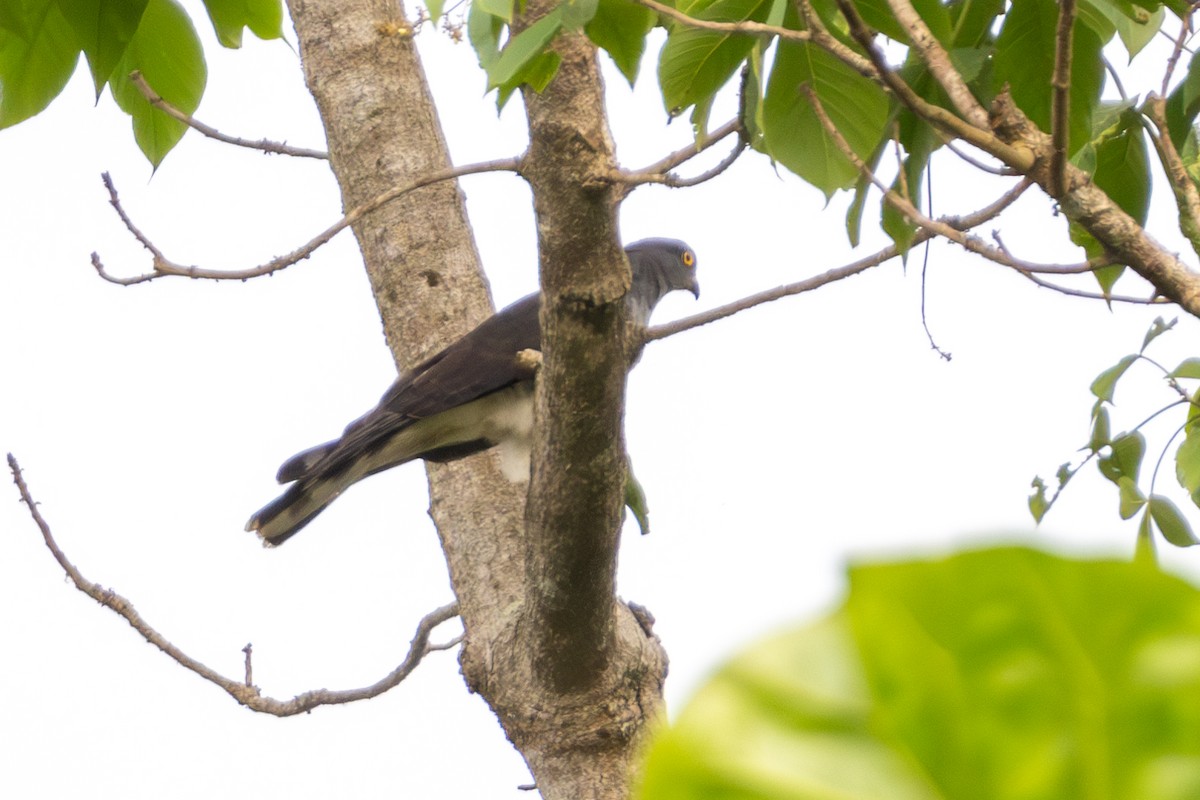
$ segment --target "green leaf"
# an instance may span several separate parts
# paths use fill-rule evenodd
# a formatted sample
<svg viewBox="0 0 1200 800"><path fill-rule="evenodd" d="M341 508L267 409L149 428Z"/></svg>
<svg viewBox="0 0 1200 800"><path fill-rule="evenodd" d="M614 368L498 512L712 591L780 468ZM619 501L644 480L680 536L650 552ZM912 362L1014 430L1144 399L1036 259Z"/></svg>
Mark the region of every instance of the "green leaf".
<svg viewBox="0 0 1200 800"><path fill-rule="evenodd" d="M139 70L155 92L184 113L192 114L198 106L206 83L206 68L200 42L188 16L174 0L150 0L137 30L109 85L116 104L132 117L135 140L155 168L186 131L186 126L151 105L127 77L132 71Z"/></svg>
<svg viewBox="0 0 1200 800"><path fill-rule="evenodd" d="M918 152L910 155L904 159L902 168L891 187L892 191L907 198L912 205L921 210L924 205L922 187L930 153ZM906 261L908 249L916 235L917 226L891 204L884 201L881 217L882 228L892 239L902 254L902 258ZM901 184L901 175L905 182Z"/></svg>
<svg viewBox="0 0 1200 800"><path fill-rule="evenodd" d="M503 19L482 10L478 3L472 3L467 18L467 31L468 39L476 53L480 65L486 72L499 57L500 47L500 36L505 26Z"/></svg>
<svg viewBox="0 0 1200 800"><path fill-rule="evenodd" d="M488 14L498 18L509 24L513 20L514 0L472 0L472 11Z"/></svg>
<svg viewBox="0 0 1200 800"><path fill-rule="evenodd" d="M541 55L563 26L563 18L562 7L561 5L509 40L496 60L487 67L490 88L501 87L513 87L521 82L515 80L520 72L532 63L534 59Z"/></svg>
<svg viewBox="0 0 1200 800"><path fill-rule="evenodd" d="M665 106L670 114L678 115L691 106L710 98L730 80L739 67L748 57L756 41L754 37L709 31L682 25L673 25L660 53L658 70L661 89ZM706 20L730 21L763 20L773 6L770 0L703 0L686 8L689 15Z"/></svg>
<svg viewBox="0 0 1200 800"><path fill-rule="evenodd" d="M219 42L224 47L234 49L241 47L244 28L248 28L259 38L265 40L282 38L282 6L280 0L203 0Z"/></svg>
<svg viewBox="0 0 1200 800"><path fill-rule="evenodd" d="M557 72L561 59L558 53L551 51L546 51L537 56L524 67L507 86L503 86L498 89L497 105L498 109L502 109L512 94L522 85L528 85L536 92L540 93L549 83Z"/></svg>
<svg viewBox="0 0 1200 800"><path fill-rule="evenodd" d="M1165 322L1161 316L1156 318L1147 332L1144 338L1143 344L1139 352L1144 352L1150 343L1159 336L1175 327L1179 318L1174 318L1169 322Z"/></svg>
<svg viewBox="0 0 1200 800"><path fill-rule="evenodd" d="M852 247L857 247L860 241L861 229L861 221L867 197L873 185L865 174L860 174L855 183L853 199L847 210L846 223L848 238ZM865 162L873 174L889 142L887 139L881 139L875 150Z"/></svg>
<svg viewBox="0 0 1200 800"><path fill-rule="evenodd" d="M1138 431L1119 435L1112 441L1110 455L1099 459L1098 464L1101 474L1117 485L1122 477L1127 477L1137 482L1146 445L1144 436Z"/></svg>
<svg viewBox="0 0 1200 800"><path fill-rule="evenodd" d="M1124 115L1120 131L1095 143L1096 164L1092 176L1096 185L1141 225L1145 223L1149 208L1151 175L1150 162L1143 129L1137 113L1131 110Z"/></svg>
<svg viewBox="0 0 1200 800"><path fill-rule="evenodd" d="M1051 109L1052 89L1049 79L1054 67L1058 5L1054 0L1023 0L1011 6L997 40L993 71L996 86L1010 85L1013 99L1038 127L1047 132L1051 130ZM1076 25L1073 38L1070 101L1069 153L1072 154L1092 138L1092 115L1099 101L1104 75L1100 38L1086 26Z"/></svg>
<svg viewBox="0 0 1200 800"><path fill-rule="evenodd" d="M599 0L560 0L558 7L561 11L564 27L573 30L578 30L591 21L597 12Z"/></svg>
<svg viewBox="0 0 1200 800"><path fill-rule="evenodd" d="M1184 378L1193 379L1200 378L1200 358L1194 357L1186 359L1182 362L1173 370L1169 373L1169 377L1176 378Z"/></svg>
<svg viewBox="0 0 1200 800"><path fill-rule="evenodd" d="M1189 494L1194 504L1200 507L1200 426L1188 425L1185 429L1185 438L1176 452L1176 474L1178 482Z"/></svg>
<svg viewBox="0 0 1200 800"><path fill-rule="evenodd" d="M585 32L591 41L606 51L632 87L636 79L640 62L645 50L646 37L657 21L657 16L652 10L628 0L600 0L595 15L585 27Z"/></svg>
<svg viewBox="0 0 1200 800"><path fill-rule="evenodd" d="M1197 116L1200 112L1200 59L1194 53L1189 61L1185 78L1168 95L1166 107L1168 126L1171 138L1177 149L1183 149Z"/></svg>
<svg viewBox="0 0 1200 800"><path fill-rule="evenodd" d="M1035 476L1031 484L1034 491L1030 496L1028 500L1030 511L1036 523L1040 523L1044 517L1049 508L1049 503L1046 494L1046 485L1044 480L1039 476Z"/></svg>
<svg viewBox="0 0 1200 800"><path fill-rule="evenodd" d="M831 139L807 99L799 90L802 83L811 86L831 120L855 153L864 160L876 150L884 133L889 113L889 101L877 85L855 72L824 50L807 43L779 43L764 102L764 131L768 153L787 168L830 196L835 190L851 186L860 174Z"/></svg>
<svg viewBox="0 0 1200 800"><path fill-rule="evenodd" d="M1175 504L1167 497L1155 494L1149 498L1149 510L1155 525L1169 543L1179 547L1186 547L1200 544L1186 519Z"/></svg>
<svg viewBox="0 0 1200 800"><path fill-rule="evenodd" d="M436 25L440 19L443 13L445 0L423 0L432 23Z"/></svg>
<svg viewBox="0 0 1200 800"><path fill-rule="evenodd" d="M11 126L39 113L62 91L75 69L81 48L74 31L54 0L26 0L24 8L24 34L18 34L10 28L0 29L0 128Z"/></svg>
<svg viewBox="0 0 1200 800"><path fill-rule="evenodd" d="M1122 358L1113 366L1103 371L1092 383L1090 387L1091 392L1098 398L1107 402L1112 403L1117 382L1138 358L1138 354L1131 354Z"/></svg>
<svg viewBox="0 0 1200 800"><path fill-rule="evenodd" d="M674 723L654 736L634 797L640 800L1012 800L1035 797L1050 800L1192 800L1200 786L1200 702L1200 592L1182 580L1144 565L1113 561L1075 561L1023 548L999 548L959 554L935 561L860 565L851 569L846 606L820 620L770 637L733 658L695 692Z"/></svg>
<svg viewBox="0 0 1200 800"><path fill-rule="evenodd" d="M1135 482L1127 476L1121 476L1117 482L1119 493L1119 514L1122 519L1127 520L1131 518L1146 504L1146 500Z"/></svg>
<svg viewBox="0 0 1200 800"><path fill-rule="evenodd" d="M97 98L128 46L139 24L148 0L57 0L60 9L74 30L79 44L86 55Z"/></svg>
<svg viewBox="0 0 1200 800"><path fill-rule="evenodd" d="M1093 422L1090 440L1087 446L1093 453L1110 444L1110 422L1108 410L1103 405L1099 405L1093 417Z"/></svg>
<svg viewBox="0 0 1200 800"><path fill-rule="evenodd" d="M964 0L949 7L953 27L953 46L957 48L976 48L989 39L995 20L1004 10L1004 0Z"/></svg>

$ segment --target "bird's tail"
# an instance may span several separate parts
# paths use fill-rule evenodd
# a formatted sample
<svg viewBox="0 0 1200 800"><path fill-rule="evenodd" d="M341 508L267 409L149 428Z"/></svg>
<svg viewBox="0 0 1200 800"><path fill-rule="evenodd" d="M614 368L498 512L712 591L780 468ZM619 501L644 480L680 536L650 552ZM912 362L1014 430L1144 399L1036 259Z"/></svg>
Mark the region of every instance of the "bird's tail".
<svg viewBox="0 0 1200 800"><path fill-rule="evenodd" d="M295 534L310 522L358 478L347 474L327 474L300 478L281 495L254 514L246 525L246 531L256 531L267 547L279 545Z"/></svg>

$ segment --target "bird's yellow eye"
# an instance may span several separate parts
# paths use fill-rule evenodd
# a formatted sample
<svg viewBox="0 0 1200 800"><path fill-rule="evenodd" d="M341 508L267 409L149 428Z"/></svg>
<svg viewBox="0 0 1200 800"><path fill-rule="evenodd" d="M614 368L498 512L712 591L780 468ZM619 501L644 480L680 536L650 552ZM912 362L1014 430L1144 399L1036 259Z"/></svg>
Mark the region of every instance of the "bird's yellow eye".
<svg viewBox="0 0 1200 800"><path fill-rule="evenodd" d="M695 257L691 251L685 250L682 255L681 259L683 264L688 267L692 267L695 262Z"/></svg>

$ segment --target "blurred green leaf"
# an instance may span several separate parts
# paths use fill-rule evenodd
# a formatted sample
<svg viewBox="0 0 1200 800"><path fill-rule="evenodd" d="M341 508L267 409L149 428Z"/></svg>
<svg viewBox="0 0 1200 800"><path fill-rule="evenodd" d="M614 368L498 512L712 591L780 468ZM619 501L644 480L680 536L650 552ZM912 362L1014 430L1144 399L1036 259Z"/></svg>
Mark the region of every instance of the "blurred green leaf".
<svg viewBox="0 0 1200 800"><path fill-rule="evenodd" d="M645 50L646 36L656 23L657 19L655 12L630 0L600 0L595 14L585 28L585 32L592 42L606 51L629 83L633 85L637 77L639 65Z"/></svg>
<svg viewBox="0 0 1200 800"><path fill-rule="evenodd" d="M472 5L472 11L476 11L494 16L506 22L511 22L513 17L514 0L473 0Z"/></svg>
<svg viewBox="0 0 1200 800"><path fill-rule="evenodd" d="M1128 369L1138 358L1138 354L1131 354L1124 357L1116 364L1099 374L1091 385L1090 390L1098 398L1112 404L1116 384Z"/></svg>
<svg viewBox="0 0 1200 800"><path fill-rule="evenodd" d="M1110 422L1108 410L1101 404L1093 416L1093 422L1091 436L1087 447L1094 453L1103 447L1110 444Z"/></svg>
<svg viewBox="0 0 1200 800"><path fill-rule="evenodd" d="M62 91L75 69L81 48L74 30L54 0L26 0L22 18L24 33L17 33L15 25L0 29L0 108L0 128L11 126L39 113Z"/></svg>
<svg viewBox="0 0 1200 800"><path fill-rule="evenodd" d="M1125 520L1131 519L1146 502L1146 500L1134 480L1127 476L1121 476L1117 482L1119 493L1119 516Z"/></svg>
<svg viewBox="0 0 1200 800"><path fill-rule="evenodd" d="M1142 346L1139 352L1144 352L1150 343L1159 336L1175 327L1179 318L1174 318L1169 322L1165 322L1161 316L1155 319L1145 336Z"/></svg>
<svg viewBox="0 0 1200 800"><path fill-rule="evenodd" d="M1200 358L1194 357L1190 357L1181 362L1176 368L1169 373L1169 377L1191 379L1200 378Z"/></svg>
<svg viewBox="0 0 1200 800"><path fill-rule="evenodd" d="M1120 478L1127 477L1136 482L1139 476L1140 469L1146 446L1145 437L1138 431L1120 435L1112 441L1110 455L1099 459L1098 465L1101 473L1114 483L1119 484Z"/></svg>
<svg viewBox="0 0 1200 800"><path fill-rule="evenodd" d="M1200 427L1194 426L1188 426L1184 440L1176 452L1176 474L1178 482L1189 494L1194 504L1200 507Z"/></svg>
<svg viewBox="0 0 1200 800"><path fill-rule="evenodd" d="M263 40L282 38L282 6L280 0L204 0L209 17L221 45L228 48L240 48L242 44L243 30L248 28L259 38Z"/></svg>
<svg viewBox="0 0 1200 800"><path fill-rule="evenodd" d="M1000 548L959 554L941 560L856 566L850 570L850 594L843 608L820 621L765 640L733 659L695 693L674 724L654 736L635 796L641 800L863 800L1194 800L1200 781L1200 591L1148 565L1111 561L1074 561L1023 548Z"/></svg>
<svg viewBox="0 0 1200 800"><path fill-rule="evenodd" d="M186 126L151 105L128 79L130 72L139 71L157 94L186 114L192 114L197 108L206 83L206 67L199 39L188 16L174 0L150 0L135 34L109 84L111 93L119 106L132 117L135 140L155 168L186 131Z"/></svg>
<svg viewBox="0 0 1200 800"><path fill-rule="evenodd" d="M1034 491L1030 496L1028 500L1030 511L1036 523L1040 523L1049 508L1049 505L1046 493L1047 488L1044 480L1039 476L1035 476L1031 485Z"/></svg>
<svg viewBox="0 0 1200 800"><path fill-rule="evenodd" d="M521 82L516 79L520 72L529 66L545 49L563 27L563 8L559 6L549 13L509 40L501 51L498 58L486 66L489 80L489 88L504 87L513 88Z"/></svg>
<svg viewBox="0 0 1200 800"><path fill-rule="evenodd" d="M97 98L124 53L137 29L148 0L57 0L60 10L75 31L78 43L85 53L92 76Z"/></svg>
<svg viewBox="0 0 1200 800"><path fill-rule="evenodd" d="M562 13L563 25L569 29L576 30L587 24L596 15L599 0L560 0L558 7Z"/></svg>
<svg viewBox="0 0 1200 800"><path fill-rule="evenodd" d="M1186 547L1200 544L1186 519L1175 504L1167 497L1156 494L1151 496L1148 502L1150 513L1156 526L1168 542L1178 547Z"/></svg>
<svg viewBox="0 0 1200 800"><path fill-rule="evenodd" d="M989 38L997 16L1004 11L1004 0L963 0L965 1L950 4L949 11L954 28L953 45L958 48L976 48Z"/></svg>

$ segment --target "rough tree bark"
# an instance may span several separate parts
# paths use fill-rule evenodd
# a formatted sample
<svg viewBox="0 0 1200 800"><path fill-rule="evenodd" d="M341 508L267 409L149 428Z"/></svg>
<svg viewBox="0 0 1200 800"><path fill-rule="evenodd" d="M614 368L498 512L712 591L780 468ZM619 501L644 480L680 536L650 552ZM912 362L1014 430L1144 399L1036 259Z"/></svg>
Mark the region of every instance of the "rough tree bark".
<svg viewBox="0 0 1200 800"><path fill-rule="evenodd" d="M620 527L624 464L621 424L627 351L621 298L629 283L628 266L616 244L616 196L607 180L614 163L594 52L584 40L564 36L562 70L543 96L528 98L532 146L525 162L538 213L543 285L548 298L543 314L545 364L538 394L539 434L528 518L520 490L502 480L490 455L428 468L432 509L467 633L460 661L467 684L490 704L547 798L619 798L627 795L627 778L647 723L660 709L666 656L614 594L616 537ZM392 0L289 0L307 82L324 120L332 166L347 207L450 163L414 43L389 23L404 22L402 8ZM354 227L396 363L403 370L484 319L491 309L460 192L450 182L413 192Z"/></svg>

